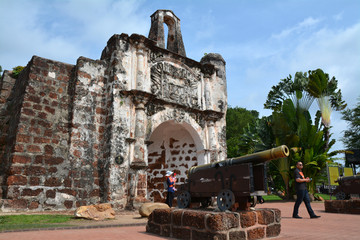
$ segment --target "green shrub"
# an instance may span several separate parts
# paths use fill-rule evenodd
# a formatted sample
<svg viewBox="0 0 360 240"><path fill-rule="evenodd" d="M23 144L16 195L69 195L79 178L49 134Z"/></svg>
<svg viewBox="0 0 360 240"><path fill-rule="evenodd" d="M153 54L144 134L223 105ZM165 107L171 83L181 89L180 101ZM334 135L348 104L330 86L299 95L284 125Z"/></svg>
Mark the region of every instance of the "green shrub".
<svg viewBox="0 0 360 240"><path fill-rule="evenodd" d="M12 76L15 78L17 78L21 72L25 67L23 66L18 66L13 68Z"/></svg>

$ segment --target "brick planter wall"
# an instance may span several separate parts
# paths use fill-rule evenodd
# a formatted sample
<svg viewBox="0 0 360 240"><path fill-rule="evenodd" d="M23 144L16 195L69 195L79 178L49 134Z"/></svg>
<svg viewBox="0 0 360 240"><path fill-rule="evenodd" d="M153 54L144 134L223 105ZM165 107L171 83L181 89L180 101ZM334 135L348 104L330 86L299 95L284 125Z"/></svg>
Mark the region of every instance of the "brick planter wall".
<svg viewBox="0 0 360 240"><path fill-rule="evenodd" d="M167 237L171 237L179 239L192 239L201 240L216 239L220 240L241 239L261 239L275 237L280 234L281 226L281 212L277 209L258 209L254 211L228 212L219 212L198 210L186 209L155 209L149 217L146 229L147 232Z"/></svg>
<svg viewBox="0 0 360 240"><path fill-rule="evenodd" d="M326 200L325 203L325 210L326 212L339 213L358 214L360 214L360 199L355 199L353 200Z"/></svg>

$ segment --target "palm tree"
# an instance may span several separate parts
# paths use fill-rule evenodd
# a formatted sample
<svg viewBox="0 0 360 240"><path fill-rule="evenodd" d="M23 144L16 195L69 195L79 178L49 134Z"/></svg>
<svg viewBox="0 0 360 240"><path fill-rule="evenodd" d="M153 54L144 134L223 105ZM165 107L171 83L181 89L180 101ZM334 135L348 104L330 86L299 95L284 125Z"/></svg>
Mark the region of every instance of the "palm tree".
<svg viewBox="0 0 360 240"><path fill-rule="evenodd" d="M333 109L339 111L344 110L347 104L342 99L341 89L337 89L337 85L338 81L333 77L329 81L329 74L325 73L320 69L316 69L318 70L309 71L309 80L307 85L306 90L312 97L316 98L319 108L321 113L322 123L324 127L325 139L325 150L329 150L330 128L330 119L331 113Z"/></svg>
<svg viewBox="0 0 360 240"><path fill-rule="evenodd" d="M291 150L291 155L287 158L279 159L275 161L277 167L284 181L287 197L290 195L290 187L293 181L292 176L291 166L295 166L296 161L302 161L305 166L305 174L313 179L309 190L313 193L315 189L315 184L320 175L318 174L325 166L330 156L324 148L325 142L323 136L324 132L320 128L320 116L318 113L315 119L315 124L313 124L309 111L295 106L292 100L289 99L284 101L281 112L273 112L273 131L277 145L286 144ZM335 144L333 140L330 145Z"/></svg>
<svg viewBox="0 0 360 240"><path fill-rule="evenodd" d="M291 99L295 106L303 109L308 110L312 104L315 98L308 93L307 90L309 79L307 76L307 73L300 72L296 72L295 76L293 81L291 75L284 79L281 79L277 85L273 86L271 90L268 95L266 102L264 105L264 109L270 109L276 111L280 111L282 107L283 102L288 99Z"/></svg>

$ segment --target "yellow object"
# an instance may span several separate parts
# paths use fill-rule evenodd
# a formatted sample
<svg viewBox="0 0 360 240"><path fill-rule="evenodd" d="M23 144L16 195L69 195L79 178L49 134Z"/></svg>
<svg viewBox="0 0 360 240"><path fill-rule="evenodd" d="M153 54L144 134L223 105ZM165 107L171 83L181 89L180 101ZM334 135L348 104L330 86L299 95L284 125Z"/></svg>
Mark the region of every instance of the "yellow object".
<svg viewBox="0 0 360 240"><path fill-rule="evenodd" d="M338 180L339 176L339 170L338 166L328 166L328 172L329 184L332 185L337 185L335 186L339 185L336 181Z"/></svg>
<svg viewBox="0 0 360 240"><path fill-rule="evenodd" d="M353 169L349 167L344 167L343 171L343 175L346 176L353 176L354 174L353 173Z"/></svg>

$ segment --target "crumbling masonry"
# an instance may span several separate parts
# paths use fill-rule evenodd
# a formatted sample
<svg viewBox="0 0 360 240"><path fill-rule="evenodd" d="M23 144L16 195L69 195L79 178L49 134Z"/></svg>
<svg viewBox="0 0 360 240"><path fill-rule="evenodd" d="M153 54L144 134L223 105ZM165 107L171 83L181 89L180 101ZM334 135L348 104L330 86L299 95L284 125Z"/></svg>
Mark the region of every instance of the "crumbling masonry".
<svg viewBox="0 0 360 240"><path fill-rule="evenodd" d="M137 34L128 35L124 34L112 36L103 51L100 60L96 60L80 57L75 66L34 56L15 82L9 72L5 71L0 83L0 165L1 199L0 206L2 211L28 210L54 210L73 209L82 205L109 202L116 208L136 208L145 201L162 201L165 196L163 184L165 170L177 171L179 182L185 181L187 169L192 166L226 158L225 117L227 103L225 62L219 54L208 54L202 58L200 62L187 58L180 29L180 20L170 10L158 10L151 17L151 28L148 38ZM165 49L164 24L168 25L167 49Z"/></svg>

